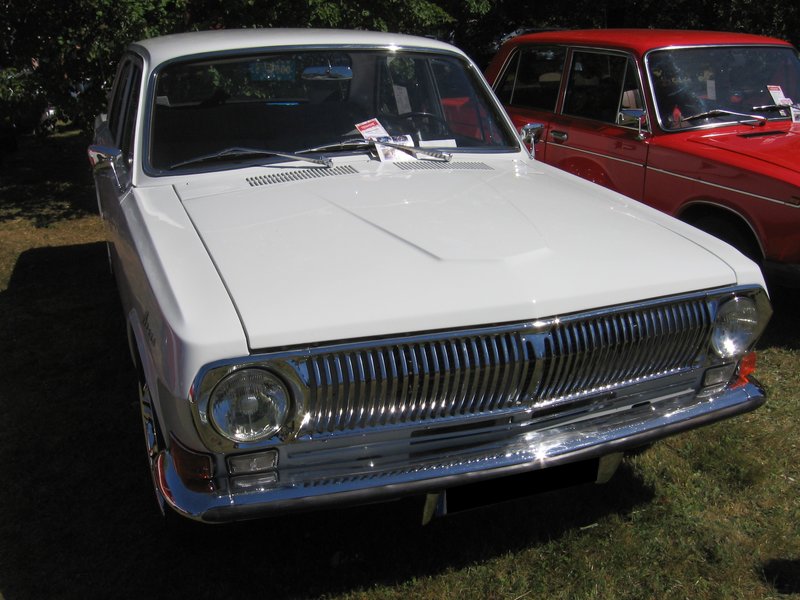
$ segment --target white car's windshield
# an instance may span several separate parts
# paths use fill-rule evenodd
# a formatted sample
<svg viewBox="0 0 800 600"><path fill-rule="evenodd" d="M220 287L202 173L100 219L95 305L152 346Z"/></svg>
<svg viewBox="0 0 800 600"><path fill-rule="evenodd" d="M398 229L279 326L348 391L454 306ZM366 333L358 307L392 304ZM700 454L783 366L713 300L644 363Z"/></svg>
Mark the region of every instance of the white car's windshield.
<svg viewBox="0 0 800 600"><path fill-rule="evenodd" d="M652 52L647 59L647 66L654 93L659 121L663 128L672 130L693 127L704 127L735 122L762 123L766 120L792 118L788 105L800 102L800 61L796 52L788 47L743 46L739 47L708 47L671 49Z"/></svg>
<svg viewBox="0 0 800 600"><path fill-rule="evenodd" d="M391 51L364 51L323 50L238 56L169 64L158 71L153 99L148 162L155 172L172 172L176 169L217 168L246 160L267 160L272 151L274 160L285 160L288 153L311 157L316 149L328 155L346 151L369 151L369 145L336 144L362 135L355 125L375 119L390 136L409 136L415 147L445 149L449 152L518 149L518 145L474 71L463 60L450 55Z"/></svg>

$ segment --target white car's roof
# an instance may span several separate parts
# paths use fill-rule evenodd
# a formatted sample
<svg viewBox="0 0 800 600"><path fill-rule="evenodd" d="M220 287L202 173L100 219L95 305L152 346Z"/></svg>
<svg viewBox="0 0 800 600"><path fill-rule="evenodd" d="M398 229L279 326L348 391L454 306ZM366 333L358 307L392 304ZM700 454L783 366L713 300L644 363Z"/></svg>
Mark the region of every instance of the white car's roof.
<svg viewBox="0 0 800 600"><path fill-rule="evenodd" d="M130 47L148 56L152 67L174 58L201 53L258 48L304 46L375 47L425 48L462 53L451 45L428 38L391 33L349 30L321 29L282 29L262 28L260 29L235 29L192 32L168 35L134 42Z"/></svg>

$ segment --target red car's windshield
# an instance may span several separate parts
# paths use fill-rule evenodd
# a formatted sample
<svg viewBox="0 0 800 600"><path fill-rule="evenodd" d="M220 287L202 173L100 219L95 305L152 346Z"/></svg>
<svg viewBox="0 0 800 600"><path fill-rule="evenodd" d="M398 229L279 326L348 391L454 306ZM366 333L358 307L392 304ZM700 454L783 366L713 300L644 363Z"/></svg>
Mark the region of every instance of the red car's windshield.
<svg viewBox="0 0 800 600"><path fill-rule="evenodd" d="M648 73L654 93L658 120L663 128L671 130L692 127L704 127L741 121L791 118L789 105L800 103L800 61L795 50L788 47L743 46L739 47L706 47L659 50L649 54L647 58Z"/></svg>

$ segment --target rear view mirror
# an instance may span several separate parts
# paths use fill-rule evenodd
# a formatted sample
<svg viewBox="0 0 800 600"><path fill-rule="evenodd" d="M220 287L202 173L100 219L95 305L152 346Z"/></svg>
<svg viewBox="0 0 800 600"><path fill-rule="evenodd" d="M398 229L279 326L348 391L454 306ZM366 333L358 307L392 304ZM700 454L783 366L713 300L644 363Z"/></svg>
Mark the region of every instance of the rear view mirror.
<svg viewBox="0 0 800 600"><path fill-rule="evenodd" d="M303 80L310 80L337 81L350 80L353 76L350 66L311 66L304 69L301 76Z"/></svg>

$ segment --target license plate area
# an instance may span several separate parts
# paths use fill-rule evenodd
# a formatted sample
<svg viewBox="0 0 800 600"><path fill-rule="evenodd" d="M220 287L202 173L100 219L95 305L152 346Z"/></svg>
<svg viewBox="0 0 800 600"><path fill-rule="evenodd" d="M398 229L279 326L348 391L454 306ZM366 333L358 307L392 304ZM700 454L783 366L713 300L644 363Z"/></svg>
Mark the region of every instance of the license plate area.
<svg viewBox="0 0 800 600"><path fill-rule="evenodd" d="M597 482L600 459L596 458L548 468L535 470L513 475L451 487L437 494L428 494L423 513L423 524L427 523L435 517L458 513L532 496L541 493L589 483Z"/></svg>

